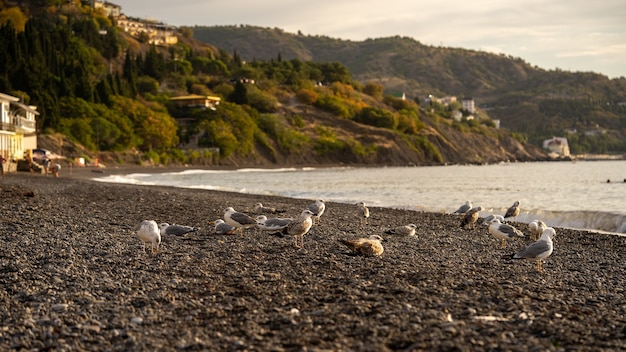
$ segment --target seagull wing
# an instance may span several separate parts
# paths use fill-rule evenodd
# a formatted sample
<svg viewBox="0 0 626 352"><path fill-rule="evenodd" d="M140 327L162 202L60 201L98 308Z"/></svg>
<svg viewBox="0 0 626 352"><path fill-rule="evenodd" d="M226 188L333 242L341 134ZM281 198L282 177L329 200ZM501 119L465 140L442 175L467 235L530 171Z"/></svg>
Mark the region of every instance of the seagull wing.
<svg viewBox="0 0 626 352"><path fill-rule="evenodd" d="M238 212L234 212L231 216L230 215L231 219L238 223L242 225L253 225L257 223L257 221L249 216L243 213Z"/></svg>
<svg viewBox="0 0 626 352"><path fill-rule="evenodd" d="M166 228L166 234L169 235L181 236L186 234L192 232L196 231L196 228L190 226L178 225L171 225Z"/></svg>
<svg viewBox="0 0 626 352"><path fill-rule="evenodd" d="M501 224L498 226L498 230L506 235L511 238L516 237L525 237L521 231L510 225L506 224Z"/></svg>
<svg viewBox="0 0 626 352"><path fill-rule="evenodd" d="M535 259L544 258L548 256L552 253L553 247L551 242L541 240L533 243L524 249L516 253L513 257L515 259Z"/></svg>

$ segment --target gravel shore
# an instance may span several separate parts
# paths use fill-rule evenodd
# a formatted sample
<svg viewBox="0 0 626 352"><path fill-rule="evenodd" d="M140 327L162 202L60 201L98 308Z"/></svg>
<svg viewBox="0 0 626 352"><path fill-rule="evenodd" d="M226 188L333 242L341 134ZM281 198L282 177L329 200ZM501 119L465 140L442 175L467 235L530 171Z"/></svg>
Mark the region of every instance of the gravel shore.
<svg viewBox="0 0 626 352"><path fill-rule="evenodd" d="M304 249L293 248L291 240L248 229L241 235L215 235L209 221L221 218L226 207L249 213L256 202L286 211L282 216L294 217L313 201L212 191L111 184L90 181L88 171L64 172L57 178L20 173L0 177L1 222L0 283L0 350L45 350L168 351L172 350L243 351L460 351L483 350L512 351L603 351L626 350L626 263L626 237L558 228L553 252L538 273L534 262L503 259L531 242L529 238L508 241L506 249L481 226L473 230L459 228L460 218L455 215L370 207L371 217L362 228L355 216L356 205L327 203L326 213L304 238ZM200 229L183 237L164 237L158 254L145 253L134 231L143 219L194 226ZM338 240L365 237L374 233L385 237L382 257L353 256ZM411 223L417 226L416 237L385 236L385 229ZM525 223L515 225L528 235Z"/></svg>

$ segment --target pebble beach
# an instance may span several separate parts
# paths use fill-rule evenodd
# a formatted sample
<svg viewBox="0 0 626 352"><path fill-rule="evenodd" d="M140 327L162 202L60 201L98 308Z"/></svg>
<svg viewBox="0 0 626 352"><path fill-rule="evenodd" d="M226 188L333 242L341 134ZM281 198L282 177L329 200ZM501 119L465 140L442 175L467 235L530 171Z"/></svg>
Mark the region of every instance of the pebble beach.
<svg viewBox="0 0 626 352"><path fill-rule="evenodd" d="M257 202L285 211L279 216L296 217L312 200L190 189L94 182L90 170L63 171L58 178L19 172L0 177L0 239L0 350L103 351L470 351L605 351L626 350L626 264L626 236L557 228L553 254L543 262L543 272L538 272L534 261L517 261L505 257L532 243L526 224L514 223L527 237L508 241L506 249L481 226L471 229L461 228L459 215L370 207L370 217L365 225L356 217L357 205L327 202L325 213L304 238L304 248L294 248L291 239L248 228L242 235L216 235L210 222L222 217L226 206L249 214ZM135 232L139 223L146 219L198 227L196 231L181 237L164 235L157 254L145 251ZM381 257L354 255L339 240L382 235L384 251ZM385 230L410 223L416 225L415 236L388 235Z"/></svg>

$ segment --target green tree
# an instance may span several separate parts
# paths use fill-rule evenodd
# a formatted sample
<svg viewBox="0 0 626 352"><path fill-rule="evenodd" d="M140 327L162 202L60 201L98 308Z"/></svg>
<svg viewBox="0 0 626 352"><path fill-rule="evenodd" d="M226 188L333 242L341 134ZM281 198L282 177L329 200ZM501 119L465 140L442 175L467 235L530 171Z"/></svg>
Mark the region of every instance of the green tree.
<svg viewBox="0 0 626 352"><path fill-rule="evenodd" d="M247 90L246 85L240 81L242 80L237 80L235 84L234 90L230 96L228 97L229 101L230 101L236 104L243 105L248 103Z"/></svg>

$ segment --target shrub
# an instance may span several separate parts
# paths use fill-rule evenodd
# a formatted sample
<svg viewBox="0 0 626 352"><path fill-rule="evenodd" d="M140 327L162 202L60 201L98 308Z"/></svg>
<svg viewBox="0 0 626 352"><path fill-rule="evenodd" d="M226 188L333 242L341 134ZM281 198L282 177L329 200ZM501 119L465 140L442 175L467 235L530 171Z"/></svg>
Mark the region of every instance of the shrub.
<svg viewBox="0 0 626 352"><path fill-rule="evenodd" d="M347 105L343 103L341 99L335 96L329 95L324 95L317 100L314 105L339 117L346 118L353 118L354 114Z"/></svg>
<svg viewBox="0 0 626 352"><path fill-rule="evenodd" d="M384 86L380 84L369 82L371 83L366 83L364 87L363 88L363 93L364 93L378 100L382 99L383 96Z"/></svg>
<svg viewBox="0 0 626 352"><path fill-rule="evenodd" d="M392 112L385 110L373 107L367 107L362 109L360 113L353 119L357 122L377 127L393 129L397 126L398 122L397 118Z"/></svg>
<svg viewBox="0 0 626 352"><path fill-rule="evenodd" d="M250 87L247 92L247 103L252 107L262 113L275 112L277 109L278 102L275 96L271 95L260 90L254 87Z"/></svg>
<svg viewBox="0 0 626 352"><path fill-rule="evenodd" d="M318 155L326 155L332 152L343 150L345 147L345 143L338 139L333 131L329 128L322 126L316 126L315 130L320 136L314 140L314 149Z"/></svg>
<svg viewBox="0 0 626 352"><path fill-rule="evenodd" d="M301 151L309 145L310 141L309 137L304 134L296 129L285 127L279 130L277 134L277 142L281 149L290 152L297 152Z"/></svg>
<svg viewBox="0 0 626 352"><path fill-rule="evenodd" d="M298 90L296 94L297 99L301 102L308 105L313 105L318 98L319 98L319 94L312 90L303 88L303 89Z"/></svg>

